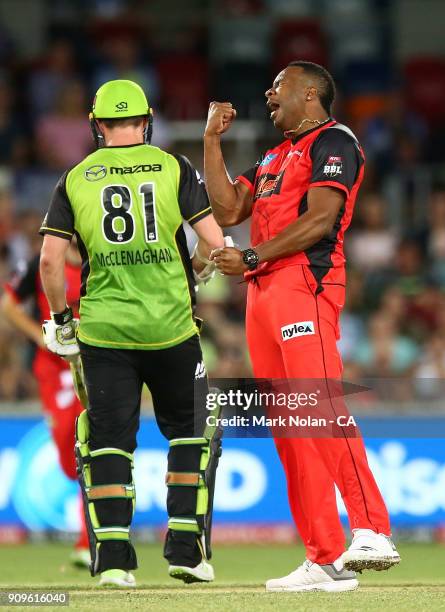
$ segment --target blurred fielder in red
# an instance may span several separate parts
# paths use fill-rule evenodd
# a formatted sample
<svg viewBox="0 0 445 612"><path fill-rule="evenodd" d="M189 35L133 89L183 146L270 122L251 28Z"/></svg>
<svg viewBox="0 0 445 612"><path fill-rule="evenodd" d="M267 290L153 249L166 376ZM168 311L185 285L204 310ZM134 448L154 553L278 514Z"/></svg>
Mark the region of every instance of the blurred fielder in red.
<svg viewBox="0 0 445 612"><path fill-rule="evenodd" d="M228 130L237 113L230 103L211 103L204 137L206 181L215 218L222 227L238 224L251 216L251 247L243 251L235 248L217 249L213 255L220 273L232 275L244 274L249 283L246 319L247 337L254 373L257 378L288 379L341 379L342 365L336 342L339 337L339 316L344 303L345 279L344 234L350 223L356 198L364 174L364 154L354 134L329 116L336 89L331 76L323 67L307 62L293 62L279 74L266 94L267 106L274 125L283 132L285 140L261 156L256 165L232 182L226 170L220 144L221 134ZM388 512L368 464L362 439L343 435L339 437L297 438L276 438L275 443L286 474L291 511L306 549L307 559L299 568L283 578L269 580L265 587L270 591L302 591L321 590L330 592L352 590L359 586L353 570L386 569L399 562L400 558L391 541ZM337 509L334 483L338 487L347 509L354 540L345 553L345 538Z"/></svg>
<svg viewBox="0 0 445 612"><path fill-rule="evenodd" d="M2 312L12 325L20 331L37 346L33 363L33 372L37 380L42 407L47 418L58 453L60 465L66 476L72 480L77 480L74 446L75 438L74 430L76 418L84 408L76 396L69 363L45 348L42 332L42 322L51 318L49 306L43 291L39 274L39 256L35 256L29 263L26 269L20 274L16 274L4 288L5 292L2 299ZM65 272L67 283L67 302L77 314L80 297L80 270L81 260L76 246L73 242L69 250ZM90 560L89 545L81 507L81 499L79 496L79 515L81 519L81 532L71 556L74 565L88 567ZM35 319L22 308L22 303L29 300L34 300Z"/></svg>

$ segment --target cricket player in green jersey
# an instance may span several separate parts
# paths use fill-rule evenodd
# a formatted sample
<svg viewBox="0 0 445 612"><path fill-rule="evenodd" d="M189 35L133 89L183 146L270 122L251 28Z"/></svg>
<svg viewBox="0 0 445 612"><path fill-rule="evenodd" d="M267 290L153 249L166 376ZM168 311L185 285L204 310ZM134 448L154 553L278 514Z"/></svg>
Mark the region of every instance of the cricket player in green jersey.
<svg viewBox="0 0 445 612"><path fill-rule="evenodd" d="M47 347L70 360L81 354L89 404L88 411L81 413L76 426L76 454L90 541L92 575L101 574L100 585L135 586L135 580L130 571L138 567L129 532L135 505L135 489L132 475L133 459L139 422L142 384L146 383L151 392L158 426L169 442L167 485L168 530L164 551L171 576L187 582L214 580L210 557L210 533L214 482L220 447L220 434L203 428L196 432L196 410L205 415L205 406L194 406L194 390L203 399L208 385L199 340L199 329L194 315L195 283L211 277L213 264L207 260L212 249L223 246L224 238L212 215L202 180L186 158L150 146L152 113L143 90L134 81L118 80L105 83L97 92L89 119L98 149L60 177L40 232L44 235L40 266L42 282L51 308L52 319L43 326ZM68 245L75 233L83 260L80 321L75 320L70 309L66 307L64 261ZM190 222L199 237L196 251L190 260L182 220Z"/></svg>

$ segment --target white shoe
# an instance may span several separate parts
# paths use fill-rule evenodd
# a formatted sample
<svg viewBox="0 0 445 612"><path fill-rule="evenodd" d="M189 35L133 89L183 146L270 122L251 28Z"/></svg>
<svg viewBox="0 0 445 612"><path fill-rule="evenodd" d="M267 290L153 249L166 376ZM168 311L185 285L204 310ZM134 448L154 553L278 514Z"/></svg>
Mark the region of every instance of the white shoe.
<svg viewBox="0 0 445 612"><path fill-rule="evenodd" d="M72 551L70 556L70 560L72 565L79 568L85 568L89 569L91 561L90 551L86 548L77 548Z"/></svg>
<svg viewBox="0 0 445 612"><path fill-rule="evenodd" d="M185 566L169 565L168 572L171 577L182 580L184 583L205 582L212 582L214 579L214 571L212 565L203 559L197 566L193 568Z"/></svg>
<svg viewBox="0 0 445 612"><path fill-rule="evenodd" d="M350 591L354 590L359 586L354 572L349 571L344 568L340 557L333 564L319 565L307 560L299 567L288 575L282 578L268 580L266 583L266 591L271 592L294 592L313 591L336 592Z"/></svg>
<svg viewBox="0 0 445 612"><path fill-rule="evenodd" d="M382 534L378 534L368 529L357 529L353 531L353 539L349 548L342 556L342 558L345 568L360 572L365 569L373 569L379 571L388 569L400 562L400 556L390 538Z"/></svg>
<svg viewBox="0 0 445 612"><path fill-rule="evenodd" d="M101 573L101 577L99 582L99 586L109 586L128 587L132 588L136 586L136 582L135 577L131 573L124 570L118 569L111 569L105 571Z"/></svg>

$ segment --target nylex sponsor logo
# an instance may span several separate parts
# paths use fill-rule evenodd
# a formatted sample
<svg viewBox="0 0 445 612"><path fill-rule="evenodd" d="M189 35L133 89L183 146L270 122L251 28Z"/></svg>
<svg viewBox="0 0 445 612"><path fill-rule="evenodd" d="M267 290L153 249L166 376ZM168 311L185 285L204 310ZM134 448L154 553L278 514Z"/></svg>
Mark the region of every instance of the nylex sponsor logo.
<svg viewBox="0 0 445 612"><path fill-rule="evenodd" d="M294 323L281 327L281 332L283 341L285 341L298 337L306 335L314 335L315 333L314 325L313 321L303 321Z"/></svg>

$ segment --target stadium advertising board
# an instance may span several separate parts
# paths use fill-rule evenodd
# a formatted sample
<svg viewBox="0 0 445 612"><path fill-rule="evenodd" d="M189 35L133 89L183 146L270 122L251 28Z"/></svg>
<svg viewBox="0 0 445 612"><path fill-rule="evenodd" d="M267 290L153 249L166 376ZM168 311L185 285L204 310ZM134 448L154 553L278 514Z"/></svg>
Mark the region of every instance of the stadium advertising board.
<svg viewBox="0 0 445 612"><path fill-rule="evenodd" d="M76 530L78 525L79 505L77 483L68 480L60 470L55 449L44 421L36 417L6 418L0 419L0 526L17 526L32 530ZM369 461L388 506L394 526L438 525L445 524L445 458L442 439L415 438L415 422L413 422L413 437L383 439L374 437L365 438ZM277 524L290 523L284 477L271 439L228 439L224 440L224 449L218 472L215 500L215 524ZM146 418L142 420L135 462L135 477L137 489L137 500L133 528L164 527L166 521L165 502L166 442L159 433L153 420ZM383 419L371 419L373 427L378 428ZM339 505L342 517L346 521L346 513L340 500Z"/></svg>

